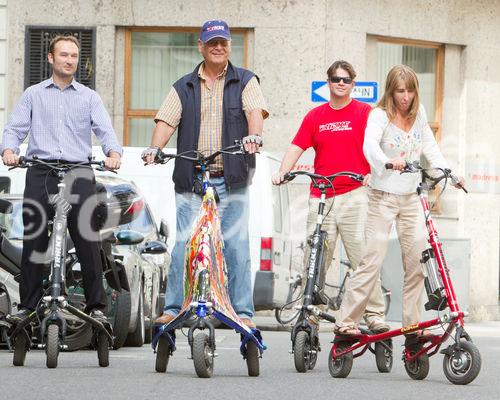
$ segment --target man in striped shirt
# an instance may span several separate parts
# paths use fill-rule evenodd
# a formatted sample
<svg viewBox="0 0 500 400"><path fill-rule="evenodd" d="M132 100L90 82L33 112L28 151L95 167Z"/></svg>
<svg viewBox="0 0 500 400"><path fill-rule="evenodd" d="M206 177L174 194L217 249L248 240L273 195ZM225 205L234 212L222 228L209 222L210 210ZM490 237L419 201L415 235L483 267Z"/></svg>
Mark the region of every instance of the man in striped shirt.
<svg viewBox="0 0 500 400"><path fill-rule="evenodd" d="M77 82L74 78L79 58L79 41L71 36L57 36L50 43L48 58L53 70L53 77L26 89L6 125L2 140L1 152L4 165L15 166L19 163L19 146L29 134L26 157L36 156L41 160L55 164L75 164L88 162L92 154L92 131L97 136L106 155L105 164L108 169L119 169L122 149L118 142L109 117L99 96L96 92ZM12 320L20 320L28 316L37 306L43 294L43 273L48 247L48 221L54 214L48 195L57 193L58 177L46 166L34 166L27 169L23 208L24 235L20 287L20 302L17 313ZM105 296L102 284L102 267L99 246L99 236L91 219L92 210L97 206L95 179L92 168L76 167L65 176L69 199L72 206L68 216L68 228L81 264L86 301L86 311L96 318L104 321Z"/></svg>
<svg viewBox="0 0 500 400"><path fill-rule="evenodd" d="M268 114L258 79L251 71L235 67L229 60L231 48L231 37L229 28L223 20L206 21L201 30L197 48L205 60L192 72L175 82L155 118L156 126L154 130L150 147L142 154L148 163L153 163L157 149L163 148L177 129L177 152L196 150L209 154L234 143L234 139L242 139L246 150L250 155L243 156L221 155L211 167L211 182L215 187L220 199L219 209L223 236L225 243L224 254L228 267L229 291L232 306L244 323L251 328L255 327L252 319L254 312L252 291L248 234L248 189L255 164L255 154L262 143L261 137L264 120ZM184 248L190 232L190 227L199 209L201 198L193 192L194 181L199 177L191 162L177 158L173 176L176 194L177 219L176 243L173 251L167 284L164 314L155 322L166 324L173 320L180 310L183 302L183 280Z"/></svg>

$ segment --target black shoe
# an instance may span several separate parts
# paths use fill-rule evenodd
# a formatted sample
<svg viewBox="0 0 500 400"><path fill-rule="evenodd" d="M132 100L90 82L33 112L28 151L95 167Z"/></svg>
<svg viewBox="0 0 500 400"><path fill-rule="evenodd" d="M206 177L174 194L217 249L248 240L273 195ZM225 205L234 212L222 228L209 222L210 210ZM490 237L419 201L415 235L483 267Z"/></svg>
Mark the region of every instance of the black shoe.
<svg viewBox="0 0 500 400"><path fill-rule="evenodd" d="M94 309L94 310L90 312L89 316L101 323L104 324L108 323L108 320L106 316L102 311L98 309Z"/></svg>
<svg viewBox="0 0 500 400"><path fill-rule="evenodd" d="M18 312L12 315L8 315L6 316L6 320L11 323L19 323L28 318L33 311L29 309L25 308L22 308L18 310Z"/></svg>

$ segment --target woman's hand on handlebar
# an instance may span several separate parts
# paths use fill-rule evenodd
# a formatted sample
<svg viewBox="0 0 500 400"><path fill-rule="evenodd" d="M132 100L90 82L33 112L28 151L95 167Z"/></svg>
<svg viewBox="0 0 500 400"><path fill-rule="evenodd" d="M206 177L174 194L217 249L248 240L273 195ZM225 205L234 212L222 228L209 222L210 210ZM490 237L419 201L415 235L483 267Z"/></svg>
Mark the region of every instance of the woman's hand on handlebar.
<svg viewBox="0 0 500 400"><path fill-rule="evenodd" d="M5 149L2 156L2 160L5 166L18 166L19 164L19 156L9 149Z"/></svg>
<svg viewBox="0 0 500 400"><path fill-rule="evenodd" d="M391 159L386 163L386 168L395 170L402 171L404 170L407 164L405 160L404 159L400 157L396 157L396 158ZM390 168L387 167L390 165Z"/></svg>
<svg viewBox="0 0 500 400"><path fill-rule="evenodd" d="M242 142L246 153L251 154L258 153L259 149L263 144L262 138L258 135L249 135L247 136L242 138Z"/></svg>
<svg viewBox="0 0 500 400"><path fill-rule="evenodd" d="M465 179L461 176L457 176L451 175L451 177L452 185L456 188L461 189L465 189Z"/></svg>

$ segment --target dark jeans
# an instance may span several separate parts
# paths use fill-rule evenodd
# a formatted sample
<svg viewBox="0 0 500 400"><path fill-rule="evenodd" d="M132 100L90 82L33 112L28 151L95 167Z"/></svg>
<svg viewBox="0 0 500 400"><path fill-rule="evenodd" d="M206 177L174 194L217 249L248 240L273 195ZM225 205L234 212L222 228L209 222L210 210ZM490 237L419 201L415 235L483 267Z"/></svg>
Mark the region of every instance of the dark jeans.
<svg viewBox="0 0 500 400"><path fill-rule="evenodd" d="M54 258L49 248L48 222L54 217L55 211L49 200L48 196L57 193L58 177L47 167L38 166L28 168L26 176L26 184L24 193L23 210L24 235L20 287L20 308L35 309L43 294L43 277L44 267ZM100 254L99 233L94 229L90 229L92 225L91 221L97 202L94 172L90 169L78 167L66 174L66 197L72 206L71 210L68 215L68 228L76 250L81 266L86 302L86 311L106 308L106 299L102 282L103 268Z"/></svg>

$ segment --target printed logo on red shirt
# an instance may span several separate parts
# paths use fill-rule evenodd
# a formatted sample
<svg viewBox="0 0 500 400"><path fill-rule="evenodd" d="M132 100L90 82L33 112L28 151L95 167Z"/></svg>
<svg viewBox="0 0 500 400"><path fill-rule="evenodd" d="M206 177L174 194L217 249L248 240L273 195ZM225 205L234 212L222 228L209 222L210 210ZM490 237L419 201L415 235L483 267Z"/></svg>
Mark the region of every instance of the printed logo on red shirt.
<svg viewBox="0 0 500 400"><path fill-rule="evenodd" d="M351 125L350 127L351 121L342 121L338 122L332 122L325 124L319 126L319 132L328 131L332 132L339 131L343 131L352 130L352 129Z"/></svg>

